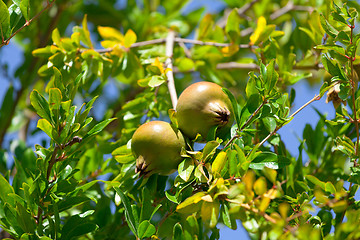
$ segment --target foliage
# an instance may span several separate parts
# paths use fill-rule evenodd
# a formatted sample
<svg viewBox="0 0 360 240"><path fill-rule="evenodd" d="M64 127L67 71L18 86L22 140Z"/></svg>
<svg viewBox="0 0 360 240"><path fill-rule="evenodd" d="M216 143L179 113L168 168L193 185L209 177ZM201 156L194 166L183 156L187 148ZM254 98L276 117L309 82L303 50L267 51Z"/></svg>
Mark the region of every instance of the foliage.
<svg viewBox="0 0 360 240"><path fill-rule="evenodd" d="M37 4L24 0L1 0L0 7L2 50L13 40L23 49L24 61L17 69L3 99L0 111L0 228L16 239L187 239L218 239L220 224L236 230L241 223L252 239L360 239L360 200L354 198L360 183L359 146L360 92L358 88L359 55L358 47L360 36L357 32L359 4L355 1L284 1L272 0L246 1L224 0L224 8L215 14L206 13L203 8L183 12L188 1L127 1L119 7L119 1L87 1L55 0ZM183 150L178 172L169 176L153 175L148 178L139 178L135 171L135 159L131 153L130 142L133 133L141 123L157 119L170 120L175 128L177 124L171 96L200 79L220 84L231 101L236 122L226 140L217 138L211 133L202 148L188 140L188 148ZM336 118L328 119L318 110L320 118L314 129L309 125L304 128L298 156L292 156L277 131L293 119L299 111L291 110L296 91L290 87L297 82L324 82L317 95L303 107L326 95L336 110ZM20 135L9 146L4 140L12 131ZM27 141L36 136L40 139L34 147ZM303 150L309 158L305 163Z"/></svg>

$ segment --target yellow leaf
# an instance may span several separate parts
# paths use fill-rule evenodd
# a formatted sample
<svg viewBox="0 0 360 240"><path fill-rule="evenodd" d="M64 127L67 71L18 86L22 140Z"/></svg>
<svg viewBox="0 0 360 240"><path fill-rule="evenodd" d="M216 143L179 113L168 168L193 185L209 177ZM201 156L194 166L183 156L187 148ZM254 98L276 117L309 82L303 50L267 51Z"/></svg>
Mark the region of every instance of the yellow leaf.
<svg viewBox="0 0 360 240"><path fill-rule="evenodd" d="M249 171L244 175L243 180L244 183L246 188L246 191L250 192L251 191L252 191L253 186L255 179L255 174L254 172L250 170L251 171Z"/></svg>
<svg viewBox="0 0 360 240"><path fill-rule="evenodd" d="M213 201L212 197L208 194L204 196L201 198L201 199L207 202L213 202Z"/></svg>
<svg viewBox="0 0 360 240"><path fill-rule="evenodd" d="M213 202L208 202L204 201L201 208L201 216L203 221L208 224L210 228L212 228L216 226L219 214L220 203L217 200Z"/></svg>
<svg viewBox="0 0 360 240"><path fill-rule="evenodd" d="M134 31L130 29L126 32L124 39L124 46L127 48L129 48L132 44L136 42L137 38L137 37Z"/></svg>
<svg viewBox="0 0 360 240"><path fill-rule="evenodd" d="M271 200L270 198L265 197L261 199L260 206L258 208L261 212L265 212L265 211L269 205Z"/></svg>
<svg viewBox="0 0 360 240"><path fill-rule="evenodd" d="M112 48L116 45L120 43L119 42L111 40L103 40L105 41L101 41L101 45L105 48Z"/></svg>
<svg viewBox="0 0 360 240"><path fill-rule="evenodd" d="M278 189L272 188L268 190L264 195L266 197L271 198L269 199L274 199L279 196L280 196L280 193Z"/></svg>
<svg viewBox="0 0 360 240"><path fill-rule="evenodd" d="M112 40L117 40L121 42L122 44L124 41L124 37L122 33L116 29L111 27L105 27L99 26L98 29L98 31L102 38Z"/></svg>
<svg viewBox="0 0 360 240"><path fill-rule="evenodd" d="M164 64L160 62L158 56L157 58L156 56L155 61L150 65L158 67L161 73L164 74L165 72L163 65Z"/></svg>
<svg viewBox="0 0 360 240"><path fill-rule="evenodd" d="M254 32L250 37L250 44L252 45L256 43L261 33L262 33L266 26L266 19L262 16L258 19L257 26L257 27Z"/></svg>
<svg viewBox="0 0 360 240"><path fill-rule="evenodd" d="M238 53L239 47L239 46L235 44L232 44L232 45L225 47L221 48L221 51L224 57L229 57L236 53L237 51Z"/></svg>
<svg viewBox="0 0 360 240"><path fill-rule="evenodd" d="M288 214L288 213L290 206L288 203L284 202L280 204L278 208L279 210L279 212L282 218L285 219L287 218Z"/></svg>
<svg viewBox="0 0 360 240"><path fill-rule="evenodd" d="M52 126L48 120L44 119L39 119L37 124L37 128L41 129L43 131L51 138L53 138L52 133Z"/></svg>
<svg viewBox="0 0 360 240"><path fill-rule="evenodd" d="M100 58L100 54L94 50L90 49L88 50L87 50L81 53L81 57L85 59L92 58Z"/></svg>
<svg viewBox="0 0 360 240"><path fill-rule="evenodd" d="M220 174L225 165L226 161L226 156L227 156L226 152L223 151L219 153L218 154L212 164L212 172L214 176L215 177L220 176Z"/></svg>
<svg viewBox="0 0 360 240"><path fill-rule="evenodd" d="M206 192L199 192L191 196L186 199L176 207L176 211L185 214L190 214L196 212L200 209L201 198L206 195Z"/></svg>
<svg viewBox="0 0 360 240"><path fill-rule="evenodd" d="M254 186L254 190L257 195L261 195L265 193L267 190L267 185L266 180L263 176L259 178L255 181Z"/></svg>

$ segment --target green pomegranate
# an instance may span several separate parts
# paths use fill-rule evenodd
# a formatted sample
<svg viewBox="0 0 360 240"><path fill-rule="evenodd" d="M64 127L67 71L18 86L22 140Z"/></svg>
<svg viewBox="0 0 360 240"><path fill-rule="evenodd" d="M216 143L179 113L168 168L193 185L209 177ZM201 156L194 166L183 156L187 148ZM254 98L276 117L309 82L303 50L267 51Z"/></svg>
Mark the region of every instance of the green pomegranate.
<svg viewBox="0 0 360 240"><path fill-rule="evenodd" d="M148 177L154 173L158 173L162 175L168 175L175 171L182 160L180 153L182 148L185 147L185 141L183 136L180 131L175 132L169 123L162 121L151 121L140 126L135 132L132 138L131 145L132 152L136 158L136 169L135 171L140 173L140 176Z"/></svg>
<svg viewBox="0 0 360 240"><path fill-rule="evenodd" d="M180 95L176 108L176 115L178 122L179 129L187 136L191 139L194 139L198 133L202 136L202 142L206 139L209 131L213 126L218 126L217 132L217 136L222 136L229 132L234 120L232 107L229 99L220 86L214 83L204 81L195 83L186 88Z"/></svg>

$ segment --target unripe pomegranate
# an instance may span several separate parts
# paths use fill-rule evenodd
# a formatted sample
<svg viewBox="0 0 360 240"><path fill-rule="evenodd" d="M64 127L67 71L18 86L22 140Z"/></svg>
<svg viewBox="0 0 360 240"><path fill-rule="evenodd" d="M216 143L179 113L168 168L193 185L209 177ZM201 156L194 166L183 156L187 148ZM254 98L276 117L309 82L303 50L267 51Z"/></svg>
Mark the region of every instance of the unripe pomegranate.
<svg viewBox="0 0 360 240"><path fill-rule="evenodd" d="M183 136L180 131L175 132L169 123L162 121L151 121L140 126L135 132L132 138L131 145L132 151L136 158L136 172L140 172L140 176L147 177L155 173L158 173L162 175L167 175L175 171L182 159L180 154L182 147L185 147L185 141Z"/></svg>
<svg viewBox="0 0 360 240"><path fill-rule="evenodd" d="M229 131L234 121L232 106L229 98L222 90L220 86L214 83L205 81L195 83L186 88L180 95L176 108L176 115L179 128L183 133L183 134L194 140L198 132L202 137L203 142L206 139L209 131L213 126L218 126L217 135L221 136Z"/></svg>

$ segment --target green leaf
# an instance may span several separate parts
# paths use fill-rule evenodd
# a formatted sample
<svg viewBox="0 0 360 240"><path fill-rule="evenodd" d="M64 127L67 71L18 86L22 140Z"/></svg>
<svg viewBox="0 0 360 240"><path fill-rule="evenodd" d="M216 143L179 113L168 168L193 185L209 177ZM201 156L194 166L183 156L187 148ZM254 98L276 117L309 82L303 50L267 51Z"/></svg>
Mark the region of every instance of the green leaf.
<svg viewBox="0 0 360 240"><path fill-rule="evenodd" d="M332 194L335 194L336 192L335 186L330 182L329 181L325 183L325 191L326 191Z"/></svg>
<svg viewBox="0 0 360 240"><path fill-rule="evenodd" d="M307 175L305 176L306 180L307 180L314 184L315 185L321 187L321 189L325 190L325 183L321 181L317 178L315 176L309 175Z"/></svg>
<svg viewBox="0 0 360 240"><path fill-rule="evenodd" d="M333 76L337 76L341 79L346 80L346 79L342 73L341 68L340 70L339 64L335 62L335 63L326 56L328 55L323 54L321 58L325 69Z"/></svg>
<svg viewBox="0 0 360 240"><path fill-rule="evenodd" d="M14 93L14 89L12 85L11 84L6 92L6 93L1 106L0 113L0 129L3 129L6 122L10 120L11 119L7 119L11 116L7 113L11 112L11 110L14 104L13 93Z"/></svg>
<svg viewBox="0 0 360 240"><path fill-rule="evenodd" d="M59 30L56 28L55 28L52 33L52 39L53 43L59 47L61 46L61 38Z"/></svg>
<svg viewBox="0 0 360 240"><path fill-rule="evenodd" d="M267 167L273 169L277 169L282 168L290 164L291 162L289 159L283 156L270 152L263 152L259 154L258 154L250 164L250 166L249 167L253 169L262 169L265 167Z"/></svg>
<svg viewBox="0 0 360 240"><path fill-rule="evenodd" d="M250 72L249 75L250 77L247 83L245 91L246 93L246 95L249 99L250 97L251 96L259 93L258 89L256 87L256 83L258 79L258 77L253 73L255 72Z"/></svg>
<svg viewBox="0 0 360 240"><path fill-rule="evenodd" d="M1 25L0 32L2 38L6 39L9 37L10 33L10 17L8 9L6 5L3 1L0 1L0 21Z"/></svg>
<svg viewBox="0 0 360 240"><path fill-rule="evenodd" d="M237 227L236 222L231 216L229 212L229 208L227 204L222 204L221 206L220 213L220 217L222 221L225 225L231 229L235 230Z"/></svg>
<svg viewBox="0 0 360 240"><path fill-rule="evenodd" d="M335 21L336 20L338 22L340 22L346 25L348 25L348 24L344 17L339 14L335 12L332 12L331 14Z"/></svg>
<svg viewBox="0 0 360 240"><path fill-rule="evenodd" d="M90 36L90 32L87 25L87 16L85 13L82 23L83 34L81 34L80 40L82 40L88 47L92 49L93 47Z"/></svg>
<svg viewBox="0 0 360 240"><path fill-rule="evenodd" d="M96 134L100 132L110 123L117 118L110 118L112 119L108 119L101 122L95 125L84 137L85 138L87 138Z"/></svg>
<svg viewBox="0 0 360 240"><path fill-rule="evenodd" d="M178 198L178 194L176 193L175 195L171 195L168 191L165 191L165 194L166 198L172 202L177 203L175 204L179 204Z"/></svg>
<svg viewBox="0 0 360 240"><path fill-rule="evenodd" d="M233 9L230 13L228 17L227 22L225 28L226 33L227 33L231 40L231 42L237 42L237 41L240 36L240 25L241 19L238 13L238 11L237 9Z"/></svg>
<svg viewBox="0 0 360 240"><path fill-rule="evenodd" d="M149 86L152 87L157 87L166 82L166 81L163 77L158 75L155 75L151 77L148 83Z"/></svg>
<svg viewBox="0 0 360 240"><path fill-rule="evenodd" d="M13 199L8 197L8 194L15 193L13 188L9 183L3 176L4 175L0 174L0 190L1 188L0 194L0 198L4 204L6 201L12 205L15 203L13 201L9 201L9 200Z"/></svg>
<svg viewBox="0 0 360 240"><path fill-rule="evenodd" d="M47 120L53 125L53 122L51 114L49 105L45 98L36 90L33 90L30 95L30 99L31 105L32 105L39 116Z"/></svg>
<svg viewBox="0 0 360 240"><path fill-rule="evenodd" d="M320 21L323 28L326 32L329 35L334 38L338 35L338 31L330 24L329 23L321 13L320 17Z"/></svg>
<svg viewBox="0 0 360 240"><path fill-rule="evenodd" d="M50 110L59 110L60 108L62 97L61 91L57 88L50 88L49 93L49 102Z"/></svg>
<svg viewBox="0 0 360 240"><path fill-rule="evenodd" d="M217 148L218 147L220 146L220 143L216 141L209 141L211 142L207 142L203 149L203 161L206 162L208 160L214 155Z"/></svg>
<svg viewBox="0 0 360 240"><path fill-rule="evenodd" d="M275 130L276 126L276 120L274 118L270 117L266 117L262 119L263 123L264 123L265 127L269 132L273 132Z"/></svg>
<svg viewBox="0 0 360 240"><path fill-rule="evenodd" d="M27 22L28 21L29 21L30 18L29 13L30 9L29 0L21 0L20 4L20 8L23 15Z"/></svg>
<svg viewBox="0 0 360 240"><path fill-rule="evenodd" d="M335 51L344 56L345 56L345 49L342 47L338 45L318 45L314 47L316 48L314 49L330 50L331 50Z"/></svg>
<svg viewBox="0 0 360 240"><path fill-rule="evenodd" d="M149 222L148 220L145 220L141 222L138 229L138 237L141 239L148 238L155 234L156 233L156 229L154 225Z"/></svg>
<svg viewBox="0 0 360 240"><path fill-rule="evenodd" d="M195 68L195 64L193 60L189 58L187 58L183 57L185 58L180 58L176 60L176 66L178 67L179 71L184 72L190 71Z"/></svg>
<svg viewBox="0 0 360 240"><path fill-rule="evenodd" d="M114 155L115 160L119 162L120 163L125 164L130 162L135 161L135 158L132 153L131 148L128 147L128 145L124 145L117 148L112 152L113 157Z"/></svg>
<svg viewBox="0 0 360 240"><path fill-rule="evenodd" d="M35 220L22 204L21 204L18 202L16 206L17 214L17 223L20 225L24 232L33 233L34 233L36 226Z"/></svg>
<svg viewBox="0 0 360 240"><path fill-rule="evenodd" d="M271 92L274 88L278 80L278 75L276 71L275 70L275 60L271 60L269 64L266 67L265 65L261 63L260 66L260 72L263 78L263 80L265 84L266 90L268 90L268 92Z"/></svg>
<svg viewBox="0 0 360 240"><path fill-rule="evenodd" d="M222 88L222 90L226 93L230 100L232 105L234 117L237 124L239 130L241 128L240 123L240 118L241 108L239 104L237 103L236 99L232 93L227 89L226 88Z"/></svg>
<svg viewBox="0 0 360 240"><path fill-rule="evenodd" d="M185 158L178 166L178 171L179 175L185 182L189 180L194 169L195 169L194 162L191 158Z"/></svg>
<svg viewBox="0 0 360 240"><path fill-rule="evenodd" d="M135 219L132 212L130 203L128 199L124 193L118 187L114 187L115 190L120 197L125 209L125 214L129 228L133 232L136 237L138 237L138 233L137 228L136 229L137 224L135 221Z"/></svg>
<svg viewBox="0 0 360 240"><path fill-rule="evenodd" d="M65 223L62 229L61 234L61 240L69 240L86 234L95 231L98 227L96 224L87 219L88 215L93 213L93 211L88 211L88 212L78 215L74 215L69 218Z"/></svg>
<svg viewBox="0 0 360 240"><path fill-rule="evenodd" d="M180 240L182 239L183 231L181 224L178 222L174 225L173 230L173 235L172 239L175 240Z"/></svg>

